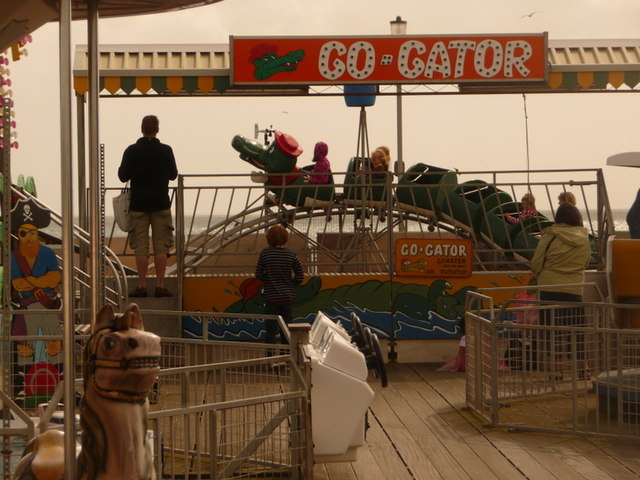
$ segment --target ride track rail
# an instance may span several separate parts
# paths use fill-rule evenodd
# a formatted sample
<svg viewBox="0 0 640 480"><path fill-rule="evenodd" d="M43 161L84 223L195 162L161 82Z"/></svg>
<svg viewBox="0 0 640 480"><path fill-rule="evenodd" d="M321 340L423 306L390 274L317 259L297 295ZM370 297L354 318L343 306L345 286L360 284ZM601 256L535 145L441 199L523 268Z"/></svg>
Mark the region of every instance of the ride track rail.
<svg viewBox="0 0 640 480"><path fill-rule="evenodd" d="M291 229L294 246L311 273L375 272L389 273L392 269L390 246L397 237L454 237L470 239L474 246L474 271L526 270L540 231L552 220L559 192L570 191L575 194L592 240L593 268L602 268L606 255L605 242L615 229L601 170L595 169L537 171L465 172L451 171L458 183L424 184L392 183L390 174L379 201L370 201L365 192L359 198L347 198L346 194L360 188L367 192L380 186L363 182L357 185L336 183L330 201L288 204L273 195L268 187L247 183L249 175L181 175L174 202L177 228L177 262L169 267L169 272L181 272L185 275L252 273L255 252L264 245L260 237L268 227L276 223L284 223ZM542 216L509 226L499 218L504 212L518 213L519 202L514 201L529 190L537 197L537 208ZM115 252L122 258L132 255L126 248ZM419 203L419 194L426 198L428 209ZM308 188L291 185L287 189ZM229 177L233 177L233 186L229 186ZM500 203L499 197L511 200ZM333 173L337 180L343 174Z"/></svg>

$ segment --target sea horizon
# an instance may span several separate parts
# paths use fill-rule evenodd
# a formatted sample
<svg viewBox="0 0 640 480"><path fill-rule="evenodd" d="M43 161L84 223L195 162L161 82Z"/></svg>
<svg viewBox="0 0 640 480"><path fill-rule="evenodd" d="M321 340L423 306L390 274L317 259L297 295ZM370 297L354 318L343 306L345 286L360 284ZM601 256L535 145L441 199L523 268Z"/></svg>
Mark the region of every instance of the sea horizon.
<svg viewBox="0 0 640 480"><path fill-rule="evenodd" d="M615 231L620 232L628 232L629 230L626 220L628 209L612 209ZM210 218L208 214L204 215L197 215L192 227L192 234L197 234L205 231ZM105 235L108 236L110 235L114 220L113 216L107 216L105 219ZM223 221L225 217L224 215L214 215L211 218L211 225L215 225ZM116 226L112 233L114 237L126 236L126 233L123 232ZM596 211L590 209L590 217L595 219ZM188 229L191 225L191 221L189 218L185 221Z"/></svg>
<svg viewBox="0 0 640 480"><path fill-rule="evenodd" d="M614 224L614 228L616 232L628 232L629 229L625 219L629 209L612 209ZM105 217L105 237L125 237L126 233L121 231L116 225L114 229L114 217L111 215ZM191 234L197 234L205 231L210 217L207 213L202 215L197 215L193 222ZM60 225L51 224L50 226L42 229L44 233L60 238L61 230ZM225 217L224 215L214 215L211 219L211 225L215 225L223 221ZM187 228L191 227L191 218L186 219ZM593 219L597 213L591 209L590 214Z"/></svg>

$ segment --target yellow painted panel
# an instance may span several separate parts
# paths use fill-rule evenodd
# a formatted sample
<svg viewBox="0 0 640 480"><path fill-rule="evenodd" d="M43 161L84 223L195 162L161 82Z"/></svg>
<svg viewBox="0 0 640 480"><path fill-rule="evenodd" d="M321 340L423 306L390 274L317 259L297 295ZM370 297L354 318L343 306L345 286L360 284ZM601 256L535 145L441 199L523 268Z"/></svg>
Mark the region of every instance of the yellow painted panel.
<svg viewBox="0 0 640 480"><path fill-rule="evenodd" d="M609 82L613 87L617 89L624 85L624 72L609 72Z"/></svg>
<svg viewBox="0 0 640 480"><path fill-rule="evenodd" d="M614 292L612 291L614 298L621 297L640 297L640 282L638 282L638 265L640 265L640 241L628 239L616 239L612 245L611 273Z"/></svg>
<svg viewBox="0 0 640 480"><path fill-rule="evenodd" d="M594 76L593 72L579 72L577 76L578 80L578 83L583 89L587 89L593 85L594 81Z"/></svg>
<svg viewBox="0 0 640 480"><path fill-rule="evenodd" d="M214 86L214 78L210 76L200 76L197 83L198 85L198 89L202 92L206 94L207 94L213 90Z"/></svg>
<svg viewBox="0 0 640 480"><path fill-rule="evenodd" d="M612 244L611 263L611 278L612 292L609 292L614 303L633 304L639 303L640 295L640 283L637 281L638 277L638 269L637 267L640 263L640 240L626 239L615 239ZM614 311L614 319L618 328L640 328L640 309L636 308L616 308Z"/></svg>
<svg viewBox="0 0 640 480"><path fill-rule="evenodd" d="M182 82L182 77L178 76L170 76L172 77L167 77L167 89L171 92L175 94L181 91L183 83Z"/></svg>
<svg viewBox="0 0 640 480"><path fill-rule="evenodd" d="M116 94L120 88L120 77L104 77L104 86L107 91L112 94Z"/></svg>
<svg viewBox="0 0 640 480"><path fill-rule="evenodd" d="M140 93L145 94L152 88L152 84L151 77L149 76L144 76L142 77L136 77L136 88Z"/></svg>
<svg viewBox="0 0 640 480"><path fill-rule="evenodd" d="M77 95L83 95L87 93L88 91L88 78L86 77L75 77L74 80L74 89Z"/></svg>
<svg viewBox="0 0 640 480"><path fill-rule="evenodd" d="M224 311L233 304L240 301L248 301L256 295L261 285L251 277L245 276L230 277L186 278L183 290L183 308L188 311ZM451 287L448 289L451 293L456 292L465 287L485 288L502 287L521 287L529 284L531 273L511 274L498 273L476 274L466 278L451 278L445 279ZM353 286L357 288L369 281L378 281L386 284L390 278L386 275L376 275L355 274L351 275L321 276L321 291L333 290L339 292L346 287ZM421 285L430 286L435 280L431 278L419 277L395 277L393 283L403 285ZM502 303L520 291L505 291L492 293L495 303ZM302 285L307 285L312 278L308 275Z"/></svg>
<svg viewBox="0 0 640 480"><path fill-rule="evenodd" d="M555 72L549 74L549 78L548 85L553 89L557 89L562 85L563 79L562 73Z"/></svg>

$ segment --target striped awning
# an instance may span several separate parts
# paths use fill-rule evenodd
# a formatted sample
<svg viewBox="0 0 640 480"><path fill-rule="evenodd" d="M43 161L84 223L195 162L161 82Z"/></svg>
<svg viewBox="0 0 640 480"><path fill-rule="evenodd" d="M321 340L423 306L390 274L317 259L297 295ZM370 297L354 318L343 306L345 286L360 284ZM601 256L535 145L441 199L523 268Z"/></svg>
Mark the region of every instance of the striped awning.
<svg viewBox="0 0 640 480"><path fill-rule="evenodd" d="M199 93L203 95L225 92L229 87L229 55L227 45L207 44L203 45L101 45L98 65L100 72L100 91L111 95L122 94L130 95L134 93L143 95L156 94L167 94L174 95ZM78 95L84 95L88 90L88 55L86 46L77 46L74 65L74 89Z"/></svg>
<svg viewBox="0 0 640 480"><path fill-rule="evenodd" d="M121 94L131 95L137 93L144 95L163 93L172 95L187 94L196 94L209 95L215 93L224 93L229 87L229 75L207 76L112 76L100 78L100 90L103 94L108 93L112 95ZM74 90L79 95L83 95L88 92L88 77L74 77Z"/></svg>
<svg viewBox="0 0 640 480"><path fill-rule="evenodd" d="M640 40L633 39L591 41L585 40L566 40L549 42L549 54L550 73L548 83L553 90L563 87L567 89L590 89L603 90L609 88L617 89L624 88L634 89L640 85Z"/></svg>
<svg viewBox="0 0 640 480"><path fill-rule="evenodd" d="M274 96L320 94L309 86L297 86L284 88L274 87L258 89L230 88L230 57L228 44L205 44L173 45L101 45L99 50L100 92L102 96L145 95L179 96L184 95L269 95ZM640 91L640 39L616 39L610 40L548 40L549 73L547 81L539 84L492 83L455 85L451 93L554 93L627 90ZM79 96L88 92L88 61L87 46L80 45L76 49L74 65L74 89Z"/></svg>

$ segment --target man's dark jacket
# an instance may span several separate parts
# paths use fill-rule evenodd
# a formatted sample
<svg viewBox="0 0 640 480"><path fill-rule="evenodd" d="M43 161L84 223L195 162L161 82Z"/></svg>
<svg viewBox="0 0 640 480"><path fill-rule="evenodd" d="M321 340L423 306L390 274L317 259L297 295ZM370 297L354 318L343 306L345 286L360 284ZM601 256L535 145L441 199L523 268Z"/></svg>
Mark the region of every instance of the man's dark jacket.
<svg viewBox="0 0 640 480"><path fill-rule="evenodd" d="M173 152L170 146L162 143L156 137L142 137L134 144L129 146L124 152L121 164L118 171L118 177L122 182L131 181L131 201L130 210L137 211L155 211L169 209L171 205L168 186L169 181L177 178L178 172Z"/></svg>

